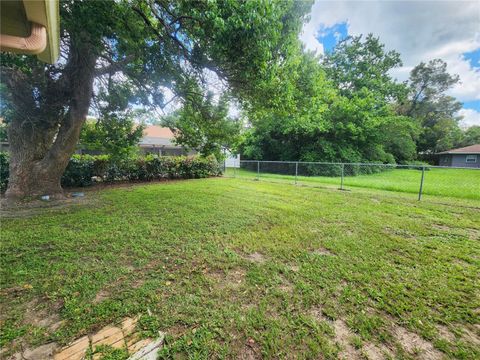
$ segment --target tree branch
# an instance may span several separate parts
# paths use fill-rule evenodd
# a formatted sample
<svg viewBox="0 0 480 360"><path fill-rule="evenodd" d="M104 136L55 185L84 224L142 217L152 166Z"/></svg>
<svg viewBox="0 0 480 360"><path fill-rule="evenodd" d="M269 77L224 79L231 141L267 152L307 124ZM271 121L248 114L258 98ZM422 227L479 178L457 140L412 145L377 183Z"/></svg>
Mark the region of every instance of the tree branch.
<svg viewBox="0 0 480 360"><path fill-rule="evenodd" d="M95 75L98 76L109 74L111 75L117 72L122 70L123 67L133 60L134 60L135 56L133 55L128 55L123 59L119 61L111 61L111 59L106 59L111 62L110 64L101 68L99 68L95 69Z"/></svg>

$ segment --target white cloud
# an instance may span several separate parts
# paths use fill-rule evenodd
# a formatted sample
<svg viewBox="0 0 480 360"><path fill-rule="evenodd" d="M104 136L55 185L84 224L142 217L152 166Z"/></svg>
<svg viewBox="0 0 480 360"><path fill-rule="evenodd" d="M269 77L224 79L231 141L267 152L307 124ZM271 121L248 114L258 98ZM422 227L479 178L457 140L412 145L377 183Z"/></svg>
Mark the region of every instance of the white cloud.
<svg viewBox="0 0 480 360"><path fill-rule="evenodd" d="M462 127L469 127L475 125L480 126L480 112L477 111L473 109L461 109L458 114L464 117L462 121L460 123Z"/></svg>
<svg viewBox="0 0 480 360"><path fill-rule="evenodd" d="M470 63L462 57L463 53L474 51L480 48L480 1L327 1L317 0L312 8L310 22L304 26L301 39L305 44L307 49L323 53L323 47L316 38L317 33L321 26L328 27L341 22L348 22L349 34L354 35L373 33L386 45L387 50L396 49L401 55L404 66L391 73L401 81L407 80L410 70L418 63L440 57L448 63L448 72L458 74L462 82L449 93L462 101L480 100L480 70L472 68Z"/></svg>

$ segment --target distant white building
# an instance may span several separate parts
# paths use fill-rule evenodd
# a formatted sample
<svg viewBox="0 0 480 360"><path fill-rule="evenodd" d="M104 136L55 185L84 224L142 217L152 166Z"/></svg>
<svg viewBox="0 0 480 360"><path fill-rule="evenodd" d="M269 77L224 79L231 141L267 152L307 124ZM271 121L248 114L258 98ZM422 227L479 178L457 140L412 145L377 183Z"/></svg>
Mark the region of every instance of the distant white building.
<svg viewBox="0 0 480 360"><path fill-rule="evenodd" d="M232 154L229 150L225 149L224 150L224 151L225 156L224 165L227 169L228 167L232 168L234 167L236 168L240 168L240 154Z"/></svg>

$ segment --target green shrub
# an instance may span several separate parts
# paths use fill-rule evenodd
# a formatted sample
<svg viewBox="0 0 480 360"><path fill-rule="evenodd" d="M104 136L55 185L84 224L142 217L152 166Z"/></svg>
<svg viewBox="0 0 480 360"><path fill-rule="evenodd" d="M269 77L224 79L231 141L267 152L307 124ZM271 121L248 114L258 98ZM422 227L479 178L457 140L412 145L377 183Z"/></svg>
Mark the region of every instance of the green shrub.
<svg viewBox="0 0 480 360"><path fill-rule="evenodd" d="M83 187L91 185L93 181L92 178L96 177L106 182L123 181L148 181L166 179L180 179L203 178L211 176L217 176L221 174L221 170L220 165L213 156L205 158L196 156L160 157L152 155L148 155L144 157L130 158L115 160L106 155L80 155L74 154L70 160L61 181L63 186L68 187ZM0 189L3 193L6 190L8 181L8 153L0 153Z"/></svg>
<svg viewBox="0 0 480 360"><path fill-rule="evenodd" d="M109 164L109 156L105 155L99 155L95 156L91 155L80 155L76 154L72 156L62 177L62 185L67 187L72 186L88 186L92 184L92 177L96 176L103 178Z"/></svg>

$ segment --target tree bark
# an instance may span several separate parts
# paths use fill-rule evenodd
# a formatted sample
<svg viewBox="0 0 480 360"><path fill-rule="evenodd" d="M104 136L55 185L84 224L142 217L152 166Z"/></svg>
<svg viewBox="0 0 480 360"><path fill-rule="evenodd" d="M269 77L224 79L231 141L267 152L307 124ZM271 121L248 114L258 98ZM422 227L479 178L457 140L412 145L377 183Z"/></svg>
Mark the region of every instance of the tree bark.
<svg viewBox="0 0 480 360"><path fill-rule="evenodd" d="M86 46L72 41L69 57L62 76L51 84L43 95L44 103L38 105L28 84L19 84L14 81L19 78L11 75L7 82L12 93L16 110L9 127L9 149L10 153L9 176L9 182L6 194L7 199L12 200L48 195L54 198L63 198L63 191L61 185L61 178L74 151L80 135L81 128L86 119L93 93L97 55ZM22 85L29 90L21 92L17 87ZM35 110L28 111L29 106Z"/></svg>

